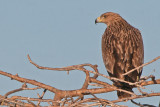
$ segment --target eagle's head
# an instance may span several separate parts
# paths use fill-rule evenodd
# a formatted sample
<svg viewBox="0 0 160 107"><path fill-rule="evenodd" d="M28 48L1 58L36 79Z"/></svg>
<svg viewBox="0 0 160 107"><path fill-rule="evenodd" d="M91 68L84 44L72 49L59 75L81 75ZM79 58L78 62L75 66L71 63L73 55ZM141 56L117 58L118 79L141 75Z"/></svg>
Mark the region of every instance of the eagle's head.
<svg viewBox="0 0 160 107"><path fill-rule="evenodd" d="M108 25L106 26L108 26L120 20L124 20L123 19L119 14L111 12L108 12L103 14L95 20L95 24L98 23L104 23Z"/></svg>

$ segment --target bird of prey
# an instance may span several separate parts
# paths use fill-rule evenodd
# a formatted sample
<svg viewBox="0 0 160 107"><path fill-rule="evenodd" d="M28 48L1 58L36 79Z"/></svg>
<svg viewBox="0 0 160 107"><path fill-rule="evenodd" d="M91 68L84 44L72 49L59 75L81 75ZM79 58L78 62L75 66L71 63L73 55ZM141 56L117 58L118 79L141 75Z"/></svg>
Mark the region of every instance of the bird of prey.
<svg viewBox="0 0 160 107"><path fill-rule="evenodd" d="M110 77L115 77L119 79L134 83L135 82L139 81L142 72L142 68L135 71L125 76L122 75L127 72L129 72L128 71L137 67L143 64L144 60L144 53L143 42L141 34L139 30L131 25L124 19L118 14L117 13L109 12L108 12L103 14L95 20L95 23L103 23L107 25L107 27L103 35L102 36L102 55L104 64L107 70ZM126 83L117 81L113 81L113 85L121 89L133 92L132 89L134 87ZM117 91L118 98L126 98L131 96L130 94L125 92L119 91Z"/></svg>

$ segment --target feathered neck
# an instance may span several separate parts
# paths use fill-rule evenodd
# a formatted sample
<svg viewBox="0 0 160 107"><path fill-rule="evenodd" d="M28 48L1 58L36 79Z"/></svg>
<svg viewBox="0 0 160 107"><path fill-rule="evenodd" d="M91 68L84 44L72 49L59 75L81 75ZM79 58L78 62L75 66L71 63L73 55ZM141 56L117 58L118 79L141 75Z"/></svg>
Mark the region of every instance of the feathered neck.
<svg viewBox="0 0 160 107"><path fill-rule="evenodd" d="M119 20L117 20L112 23L109 25L108 25L106 30L108 30L112 32L118 33L122 30L128 30L128 27L129 29L131 25L128 23L123 19Z"/></svg>

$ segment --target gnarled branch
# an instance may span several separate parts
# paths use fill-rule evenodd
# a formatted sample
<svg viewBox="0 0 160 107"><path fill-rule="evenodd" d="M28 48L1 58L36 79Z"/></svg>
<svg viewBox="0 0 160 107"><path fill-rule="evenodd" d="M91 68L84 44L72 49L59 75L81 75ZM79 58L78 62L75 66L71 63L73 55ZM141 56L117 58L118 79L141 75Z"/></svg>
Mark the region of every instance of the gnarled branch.
<svg viewBox="0 0 160 107"><path fill-rule="evenodd" d="M20 82L25 83L20 88L7 92L4 96L0 96L0 103L1 105L5 105L9 104L13 106L14 105L28 105L32 107L35 106L39 106L41 102L46 102L51 106L59 106L59 105L63 106L67 105L72 107L73 106L88 106L101 105L105 106L107 105L112 106L123 107L121 104L121 106L114 103L140 98L156 96L160 96L160 93L146 93L141 95L137 95L131 92L129 92L125 90L120 89L105 82L98 80L97 79L98 76L104 77L110 80L118 81L122 82L127 83L134 86L134 88L139 87L148 86L146 85L160 84L160 79L155 79L155 77L151 75L144 78L138 82L134 83L133 83L115 78L110 77L105 75L98 72L97 65L88 64L84 64L76 65L60 68L56 68L46 67L40 66L33 62L29 56L28 54L28 58L31 64L35 66L40 69L52 70L61 71L70 71L77 70L82 71L85 73L86 77L84 82L82 88L75 90L61 90L49 85L39 82L38 81L20 77L18 74L14 75L6 72L0 71L0 74L8 77L12 79L12 80L16 80ZM94 95L96 94L105 93L114 91L118 91L116 90L125 92L130 94L133 96L126 99L119 99L111 101L104 99L98 98ZM43 87L44 91L42 95L38 95L38 98L31 98L19 96L13 96L10 98L8 98L8 95L12 95L11 94L19 91L28 90L32 90L41 89ZM43 99L46 90L47 90L55 94L53 100L51 99ZM94 82L94 86L101 86L101 88L88 88L89 85L93 85ZM34 88L28 88L26 84L31 84L37 87ZM143 65L144 66L151 63L156 60L160 58L160 57L158 57L153 60ZM91 95L95 98L84 98L82 97L86 95ZM94 70L88 70L84 67L90 67ZM21 100L25 100L29 103L25 103ZM95 102L91 104L87 104L87 102ZM92 76L91 78L90 73L94 74L93 78ZM152 81L147 81L150 77ZM33 102L37 101L38 103L37 105ZM78 98L74 100L74 97L78 97ZM140 68L135 68L138 69Z"/></svg>

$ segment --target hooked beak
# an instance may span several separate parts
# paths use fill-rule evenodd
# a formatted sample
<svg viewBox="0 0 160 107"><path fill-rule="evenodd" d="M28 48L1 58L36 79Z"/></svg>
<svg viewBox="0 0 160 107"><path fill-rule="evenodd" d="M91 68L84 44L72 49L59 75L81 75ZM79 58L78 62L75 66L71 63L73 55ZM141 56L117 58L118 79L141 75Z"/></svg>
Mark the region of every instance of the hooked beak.
<svg viewBox="0 0 160 107"><path fill-rule="evenodd" d="M102 22L101 18L99 17L95 20L95 24L98 23Z"/></svg>

